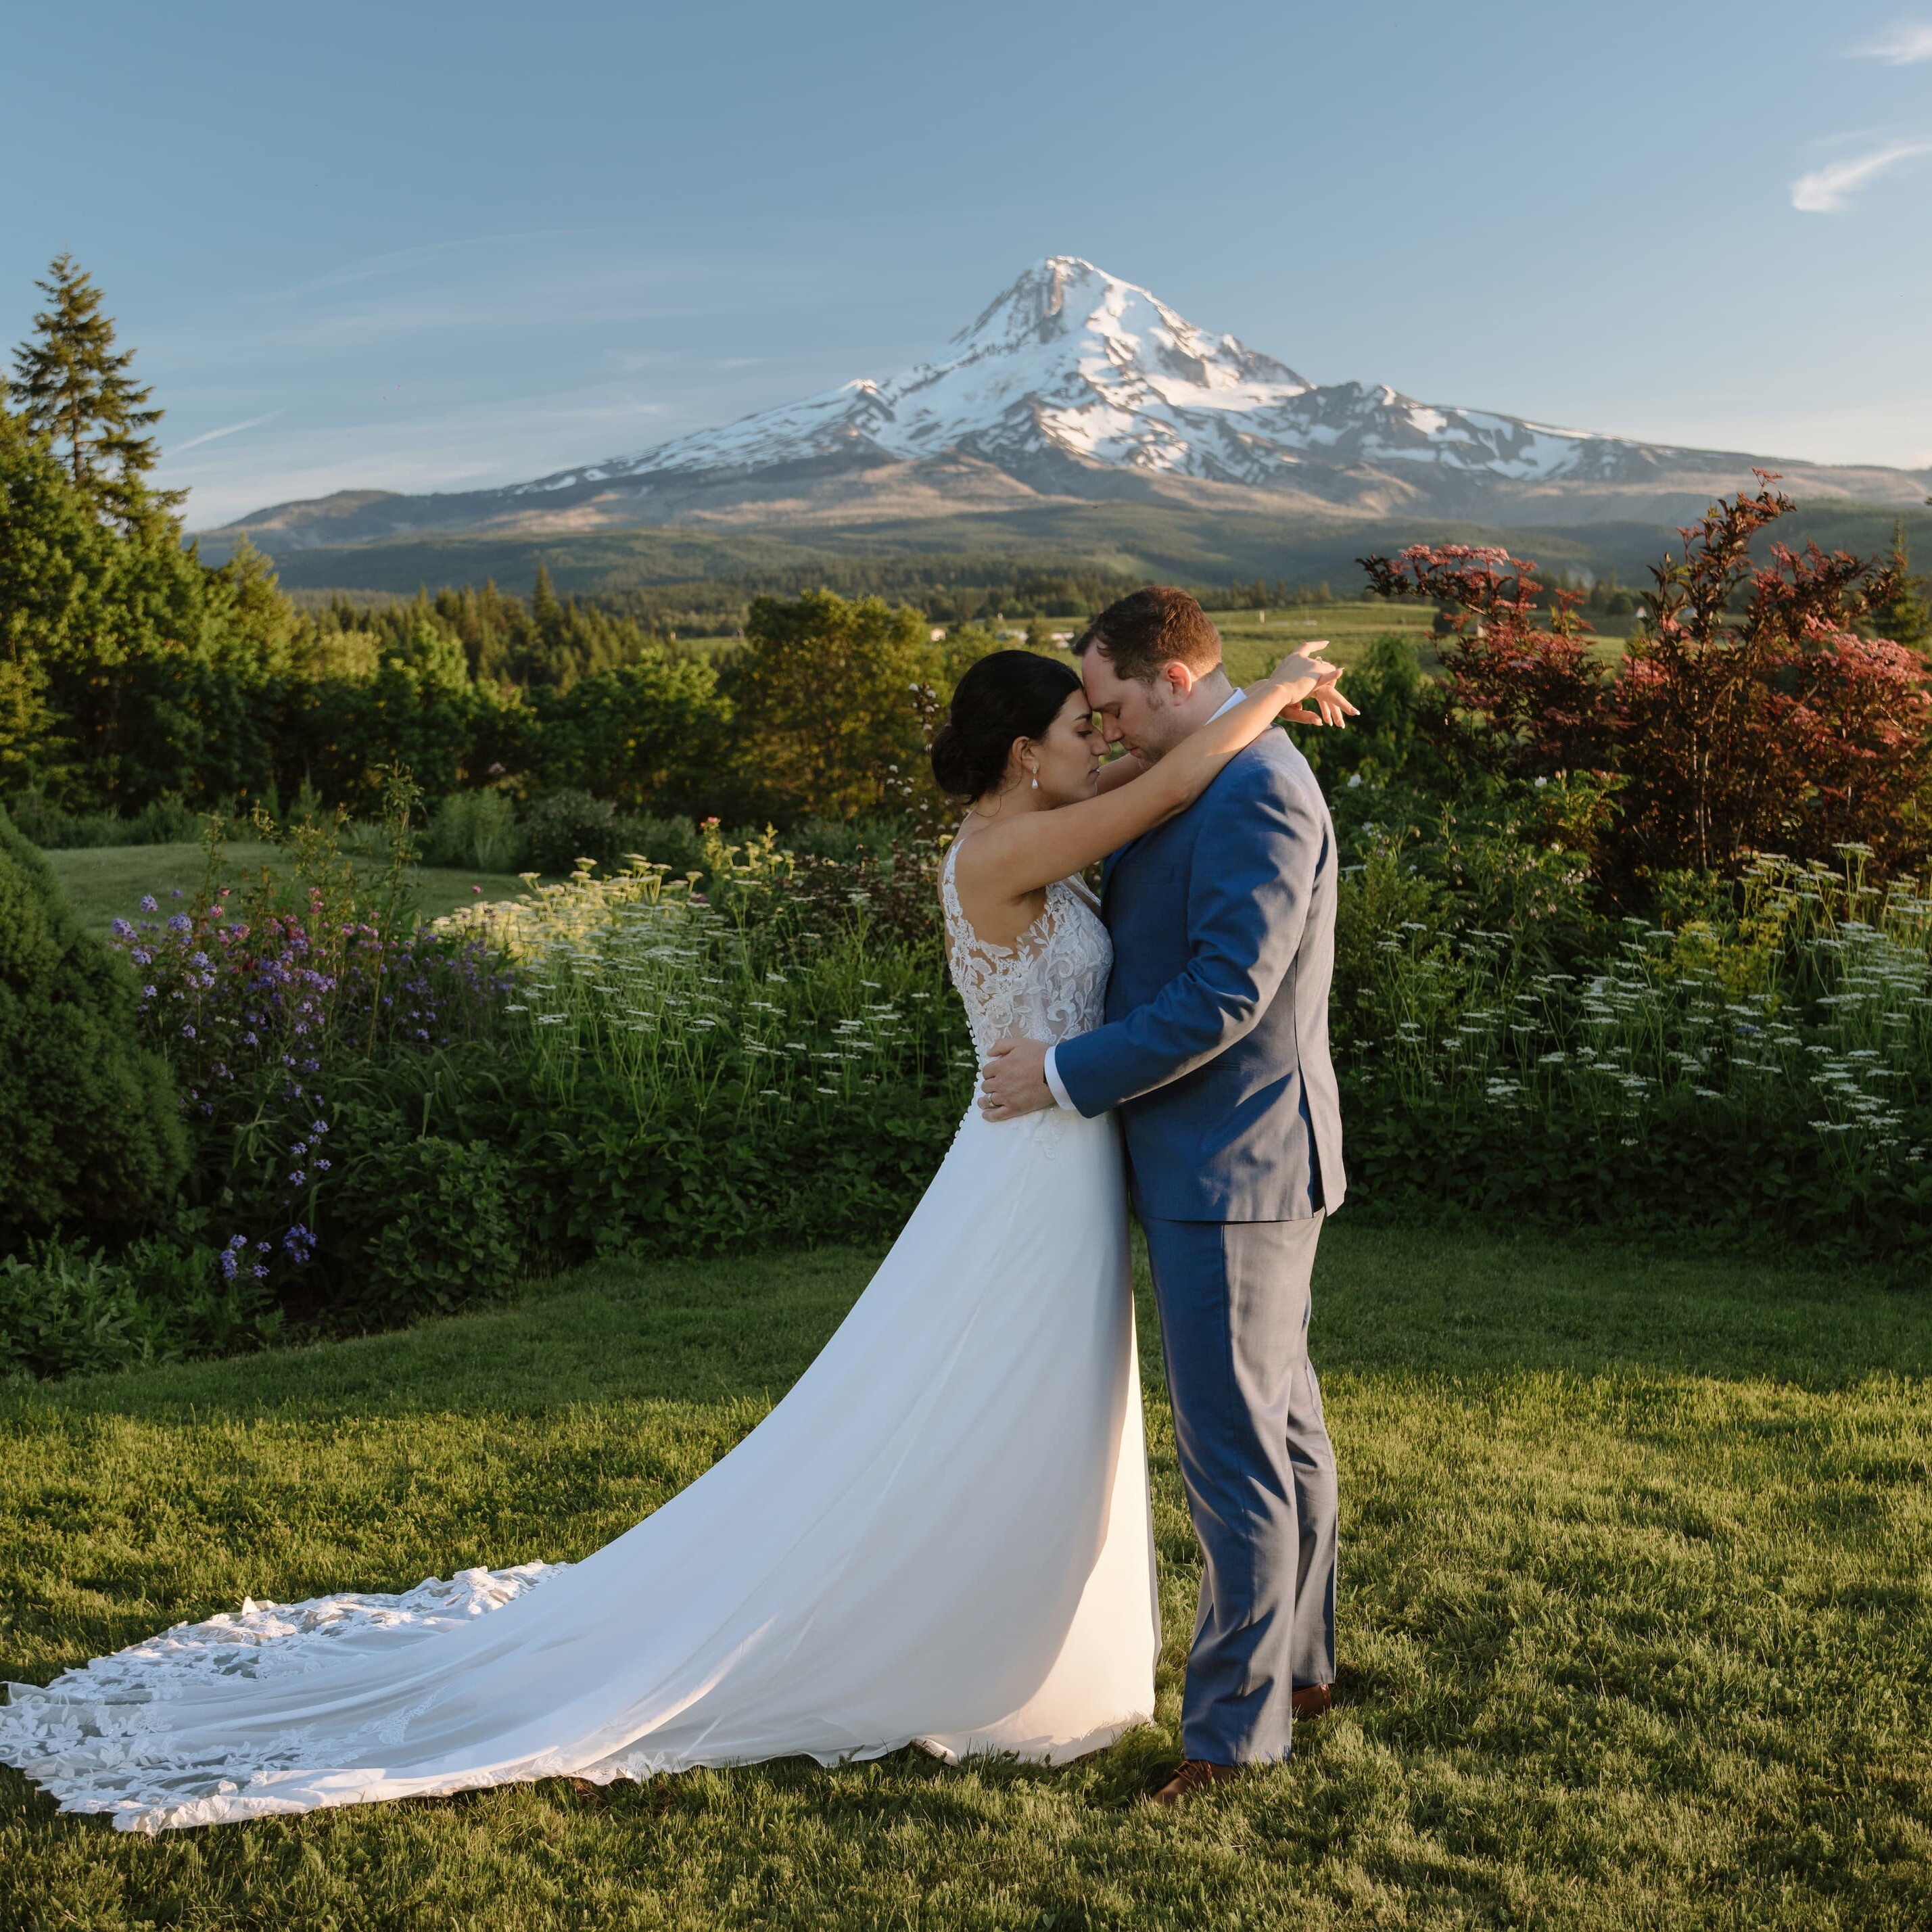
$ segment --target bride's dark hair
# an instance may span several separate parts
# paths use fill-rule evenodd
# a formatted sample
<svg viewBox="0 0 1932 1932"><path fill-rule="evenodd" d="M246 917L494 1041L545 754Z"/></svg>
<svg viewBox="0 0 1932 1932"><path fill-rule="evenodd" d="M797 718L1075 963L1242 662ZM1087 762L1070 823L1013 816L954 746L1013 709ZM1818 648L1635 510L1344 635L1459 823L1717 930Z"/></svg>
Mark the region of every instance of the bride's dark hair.
<svg viewBox="0 0 1932 1932"><path fill-rule="evenodd" d="M1015 740L1043 737L1071 692L1081 688L1080 676L1065 662L1023 650L1005 650L979 659L966 670L955 689L946 720L935 734L931 749L932 766L938 785L951 798L970 800L982 796L1004 776Z"/></svg>

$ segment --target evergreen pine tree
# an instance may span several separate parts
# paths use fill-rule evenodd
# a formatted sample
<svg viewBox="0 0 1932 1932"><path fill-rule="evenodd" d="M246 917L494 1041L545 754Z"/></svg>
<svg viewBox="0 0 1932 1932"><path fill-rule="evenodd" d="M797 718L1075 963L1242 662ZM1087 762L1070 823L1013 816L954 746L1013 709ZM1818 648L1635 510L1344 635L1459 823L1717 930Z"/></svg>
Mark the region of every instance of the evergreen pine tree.
<svg viewBox="0 0 1932 1932"><path fill-rule="evenodd" d="M167 1066L137 1041L136 987L125 963L79 922L47 862L0 812L0 1250L58 1226L92 1235L127 1230L164 1207L185 1170L187 1148Z"/></svg>
<svg viewBox="0 0 1932 1932"><path fill-rule="evenodd" d="M1888 603L1872 610L1870 622L1877 634L1891 640L1916 649L1932 642L1932 603L1928 603L1927 579L1910 574L1903 518L1895 520L1892 561L1898 574L1898 590Z"/></svg>
<svg viewBox="0 0 1932 1932"><path fill-rule="evenodd" d="M150 405L151 388L136 383L128 373L134 351L116 352L114 322L101 312L101 292L69 254L64 251L52 261L47 279L36 284L49 299L50 308L34 317L34 335L14 351L14 400L32 428L56 447L76 487L98 509L129 527L176 509L186 493L152 490L144 480L160 457L151 431L164 412Z"/></svg>

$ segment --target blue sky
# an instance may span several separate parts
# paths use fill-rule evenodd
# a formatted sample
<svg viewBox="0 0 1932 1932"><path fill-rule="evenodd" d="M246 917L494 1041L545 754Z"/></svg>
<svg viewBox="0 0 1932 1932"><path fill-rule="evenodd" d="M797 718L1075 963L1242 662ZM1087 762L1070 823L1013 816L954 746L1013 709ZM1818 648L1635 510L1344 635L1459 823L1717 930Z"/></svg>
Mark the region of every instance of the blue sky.
<svg viewBox="0 0 1932 1932"><path fill-rule="evenodd" d="M1418 397L1605 430L1823 460L1932 464L1932 6L1813 5L1278 4L336 4L323 9L207 4L16 8L8 27L8 112L0 124L0 340L25 333L46 260L66 247L96 275L166 416L169 480L192 487L191 525L341 487L475 488L618 453L929 354L1034 259L1081 254L1319 380L1386 381Z"/></svg>

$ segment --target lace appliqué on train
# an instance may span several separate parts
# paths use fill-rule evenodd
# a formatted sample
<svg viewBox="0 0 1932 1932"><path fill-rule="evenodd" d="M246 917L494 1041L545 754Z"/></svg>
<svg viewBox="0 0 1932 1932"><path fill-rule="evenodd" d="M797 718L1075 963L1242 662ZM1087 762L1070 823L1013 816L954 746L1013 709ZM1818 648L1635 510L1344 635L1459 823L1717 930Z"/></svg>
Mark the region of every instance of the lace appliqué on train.
<svg viewBox="0 0 1932 1932"><path fill-rule="evenodd" d="M172 1734L172 1708L202 1683L303 1675L322 1670L346 1649L423 1637L470 1622L508 1604L569 1567L533 1562L496 1572L476 1568L394 1594L344 1594L286 1605L245 1600L240 1611L172 1628L143 1642L64 1672L44 1688L13 1683L1 1722L12 1761L53 1792L68 1810L135 1814L165 1804L171 1789L197 1792L218 1780L208 1817L234 1815L228 1801L243 1788L235 1779L302 1762L310 1740L301 1726L257 1746L245 1768L180 1748ZM395 1744L424 1704L398 1708L355 1733L331 1739L336 1753L360 1742ZM187 1802L177 1821L193 1822L196 1806Z"/></svg>

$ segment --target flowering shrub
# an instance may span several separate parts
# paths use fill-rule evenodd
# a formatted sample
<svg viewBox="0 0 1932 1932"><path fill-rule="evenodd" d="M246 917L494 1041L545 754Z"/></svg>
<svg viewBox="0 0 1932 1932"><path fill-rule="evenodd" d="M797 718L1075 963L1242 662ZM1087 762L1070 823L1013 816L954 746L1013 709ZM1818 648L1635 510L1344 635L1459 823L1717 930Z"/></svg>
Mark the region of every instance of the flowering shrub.
<svg viewBox="0 0 1932 1932"><path fill-rule="evenodd" d="M452 939L418 929L398 885L410 855L404 824L391 840L390 872L370 884L340 855L337 826L304 827L282 839L289 866L238 886L226 883L219 842L212 846L207 884L164 917L152 896L142 902L146 919L115 922L113 941L135 970L142 1030L172 1066L194 1148L190 1199L230 1226L217 1258L222 1279L291 1288L292 1279L334 1253L332 1172L339 1162L331 1096L348 1070L480 1040L490 1030L508 984L478 939ZM297 1300L329 1300L320 1283L304 1283ZM280 838L280 829L262 820L257 829Z"/></svg>
<svg viewBox="0 0 1932 1932"><path fill-rule="evenodd" d="M1498 550L1424 545L1363 560L1373 589L1384 595L1431 597L1459 613L1444 653L1460 740L1480 765L1517 777L1599 772L1618 781L1613 810L1598 856L1599 877L1624 904L1646 898L1675 870L1739 873L1761 851L1828 862L1840 844L1864 844L1882 871L1918 863L1932 846L1932 706L1924 663L1913 650L1860 633L1896 602L1898 564L1771 544L1768 563L1753 563L1753 540L1793 506L1761 472L1759 490L1720 504L1682 533L1682 552L1656 566L1648 617L1614 666L1592 649L1576 608L1580 594L1542 590L1528 562ZM1536 628L1539 598L1554 604L1547 631Z"/></svg>
<svg viewBox="0 0 1932 1932"><path fill-rule="evenodd" d="M506 1048L519 1052L528 1096L488 1129L508 1150L519 1214L537 1250L562 1258L643 1244L655 1252L708 1251L816 1240L868 1238L895 1230L944 1154L972 1090L974 1055L936 940L899 937L890 896L922 890L866 856L800 865L768 834L733 845L712 823L704 828L706 895L642 859L616 876L598 878L585 866L567 882L532 886L520 902L472 908L443 923L453 936L483 934L511 961L517 989L506 1010ZM884 884L889 916L877 916L872 888Z"/></svg>
<svg viewBox="0 0 1932 1932"><path fill-rule="evenodd" d="M151 1238L135 1241L111 1261L101 1250L52 1240L29 1242L22 1252L0 1257L0 1378L98 1372L258 1343L277 1332L279 1317L260 1285L231 1275L223 1282L206 1250Z"/></svg>
<svg viewBox="0 0 1932 1932"><path fill-rule="evenodd" d="M1864 848L1846 848L1838 868L1768 859L1756 862L1728 904L1670 928L1630 917L1606 956L1555 966L1517 931L1457 926L1445 896L1400 868L1393 847L1366 858L1346 882L1338 982L1349 1108L1349 1165L1364 1198L1394 1208L1509 1209L1540 1220L1728 1230L1745 1240L1798 1238L1852 1252L1924 1254L1932 1244L1932 896L1916 881L1870 882Z"/></svg>
<svg viewBox="0 0 1932 1932"><path fill-rule="evenodd" d="M536 1092L563 1098L592 1078L646 1118L678 1099L703 1118L739 1128L753 1119L848 1109L873 1088L937 1094L963 1109L974 1063L969 1040L935 946L904 944L873 928L864 888L828 889L821 869L815 891L794 891L793 862L768 835L741 847L725 844L708 826L706 897L647 860L605 878L582 866L568 882L536 884L519 900L468 908L440 924L458 944L485 943L512 962L517 994L506 1010L518 1023Z"/></svg>

